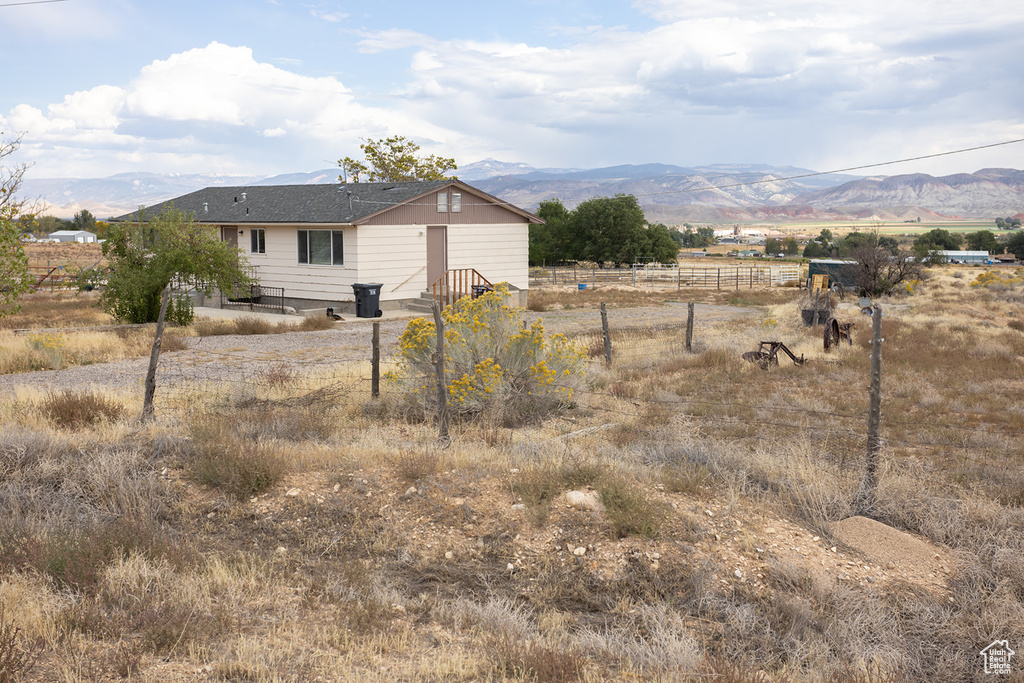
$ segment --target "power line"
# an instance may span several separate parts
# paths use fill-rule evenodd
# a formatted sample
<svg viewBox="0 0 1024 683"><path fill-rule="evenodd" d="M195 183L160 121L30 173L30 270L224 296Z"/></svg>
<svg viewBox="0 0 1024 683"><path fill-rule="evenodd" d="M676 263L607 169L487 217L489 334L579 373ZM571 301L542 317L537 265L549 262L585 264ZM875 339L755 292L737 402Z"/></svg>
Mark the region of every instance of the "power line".
<svg viewBox="0 0 1024 683"><path fill-rule="evenodd" d="M740 187L836 174L916 161L936 158L1003 146L1024 142L1024 138L1023 138L930 154L862 165L796 175L726 184L649 193L633 194L634 197L648 197L675 194L682 194ZM396 206L404 202L387 202L361 199L353 197L354 202L370 205L387 206ZM474 206L494 206L495 202L476 202L463 200L463 207ZM424 202L416 201L403 203L410 206L432 206L434 201L430 200ZM498 200L497 205L517 207L509 202Z"/></svg>
<svg viewBox="0 0 1024 683"><path fill-rule="evenodd" d="M28 0L23 2L4 3L0 3L0 7L4 7L19 6L27 5L46 4L60 2L64 2L68 0Z"/></svg>
<svg viewBox="0 0 1024 683"><path fill-rule="evenodd" d="M889 161L812 173L731 184L652 193L633 196L652 196L694 192L718 189L723 189L820 176L879 167L901 163L928 159L1014 144L1024 142L1024 138L983 145L938 153Z"/></svg>

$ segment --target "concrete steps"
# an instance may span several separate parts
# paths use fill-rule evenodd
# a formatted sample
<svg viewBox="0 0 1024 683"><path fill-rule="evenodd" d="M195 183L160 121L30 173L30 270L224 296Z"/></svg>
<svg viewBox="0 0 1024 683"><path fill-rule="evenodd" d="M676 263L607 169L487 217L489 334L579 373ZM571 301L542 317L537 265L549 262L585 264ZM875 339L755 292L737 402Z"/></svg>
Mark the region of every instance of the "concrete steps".
<svg viewBox="0 0 1024 683"><path fill-rule="evenodd" d="M419 298L411 301L407 304L407 310L412 311L417 313L428 314L432 313L432 306L433 298L431 292L425 291L420 293Z"/></svg>

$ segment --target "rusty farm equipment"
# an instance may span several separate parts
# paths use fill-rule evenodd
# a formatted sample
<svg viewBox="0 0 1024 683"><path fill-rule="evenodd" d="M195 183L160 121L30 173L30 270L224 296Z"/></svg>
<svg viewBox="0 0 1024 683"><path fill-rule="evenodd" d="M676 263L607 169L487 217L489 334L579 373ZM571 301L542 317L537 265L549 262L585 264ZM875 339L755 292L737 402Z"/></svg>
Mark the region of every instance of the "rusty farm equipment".
<svg viewBox="0 0 1024 683"><path fill-rule="evenodd" d="M795 365L801 366L806 362L803 354L798 358L789 350L783 342L775 341L762 341L759 345L759 349L756 351L747 352L742 355L743 359L753 363L758 363L762 369L766 369L772 365L776 366L779 364L778 357L780 350L790 357Z"/></svg>
<svg viewBox="0 0 1024 683"><path fill-rule="evenodd" d="M826 352L830 351L832 347L837 346L844 340L852 347L852 335L851 331L856 323L839 323L836 318L831 317L825 322L823 336L823 345Z"/></svg>

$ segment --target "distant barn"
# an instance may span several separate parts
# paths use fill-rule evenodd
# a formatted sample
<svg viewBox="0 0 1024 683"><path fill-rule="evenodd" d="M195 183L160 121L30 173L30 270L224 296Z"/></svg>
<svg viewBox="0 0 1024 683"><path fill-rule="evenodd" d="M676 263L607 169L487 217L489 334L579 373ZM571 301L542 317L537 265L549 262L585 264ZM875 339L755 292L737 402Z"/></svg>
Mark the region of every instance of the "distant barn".
<svg viewBox="0 0 1024 683"><path fill-rule="evenodd" d="M991 257L987 251L965 251L941 250L937 253L946 258L949 263L968 264L986 264L991 262Z"/></svg>
<svg viewBox="0 0 1024 683"><path fill-rule="evenodd" d="M809 264L809 281L813 280L815 275L828 275L830 286L837 284L846 289L856 289L858 285L857 277L858 271L857 261L832 259L812 259Z"/></svg>
<svg viewBox="0 0 1024 683"><path fill-rule="evenodd" d="M87 231L60 230L49 234L48 237L51 240L61 242L90 243L97 243L97 234Z"/></svg>

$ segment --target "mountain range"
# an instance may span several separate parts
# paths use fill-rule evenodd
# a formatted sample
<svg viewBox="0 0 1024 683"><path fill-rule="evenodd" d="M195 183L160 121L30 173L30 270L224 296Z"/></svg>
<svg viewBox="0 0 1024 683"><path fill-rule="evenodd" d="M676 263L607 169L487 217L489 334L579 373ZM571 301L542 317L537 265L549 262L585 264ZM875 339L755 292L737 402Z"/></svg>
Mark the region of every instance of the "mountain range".
<svg viewBox="0 0 1024 683"><path fill-rule="evenodd" d="M458 168L459 178L493 195L532 211L544 200L557 198L570 208L592 197L629 194L636 195L649 221L673 224L688 222L722 222L879 219L896 220L988 219L1024 214L1024 170L990 168L940 177L918 174L868 178L837 174L820 174L808 169L762 164L740 164L685 167L662 164L623 165L591 169L534 168L526 165L488 159ZM39 203L38 212L66 218L85 208L98 218L119 215L209 186L333 183L338 181L338 168L270 176L251 175L126 173L99 179L24 179L20 194Z"/></svg>

